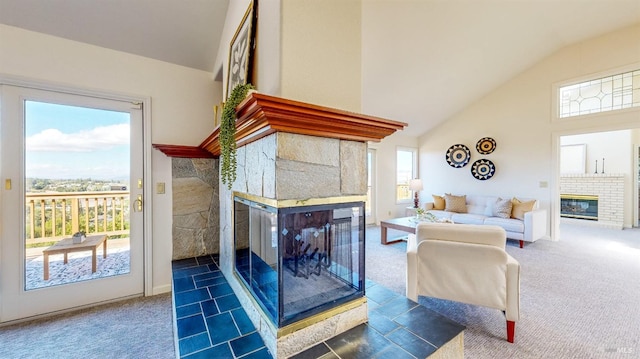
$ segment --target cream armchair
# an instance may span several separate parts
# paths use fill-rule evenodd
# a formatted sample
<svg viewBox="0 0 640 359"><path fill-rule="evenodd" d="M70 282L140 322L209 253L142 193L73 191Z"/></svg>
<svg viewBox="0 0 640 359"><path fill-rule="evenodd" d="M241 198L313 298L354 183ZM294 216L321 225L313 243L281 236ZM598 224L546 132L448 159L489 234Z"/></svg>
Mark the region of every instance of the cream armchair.
<svg viewBox="0 0 640 359"><path fill-rule="evenodd" d="M499 226L439 223L421 223L417 227L415 236L411 235L407 243L407 297L415 301L421 295L498 309L505 313L507 325L507 340L513 344L515 333L515 322L519 320L520 264L505 251L506 235L505 230Z"/></svg>

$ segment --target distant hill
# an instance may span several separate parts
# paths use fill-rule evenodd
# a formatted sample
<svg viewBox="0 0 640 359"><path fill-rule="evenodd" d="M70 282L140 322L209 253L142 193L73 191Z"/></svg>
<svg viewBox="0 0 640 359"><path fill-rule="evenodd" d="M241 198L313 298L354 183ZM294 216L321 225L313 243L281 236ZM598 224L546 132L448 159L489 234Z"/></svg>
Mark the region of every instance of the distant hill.
<svg viewBox="0 0 640 359"><path fill-rule="evenodd" d="M25 190L32 193L36 192L86 192L105 191L126 190L129 188L129 184L121 180L97 180L89 178L85 179L53 179L31 178L27 178L25 184Z"/></svg>

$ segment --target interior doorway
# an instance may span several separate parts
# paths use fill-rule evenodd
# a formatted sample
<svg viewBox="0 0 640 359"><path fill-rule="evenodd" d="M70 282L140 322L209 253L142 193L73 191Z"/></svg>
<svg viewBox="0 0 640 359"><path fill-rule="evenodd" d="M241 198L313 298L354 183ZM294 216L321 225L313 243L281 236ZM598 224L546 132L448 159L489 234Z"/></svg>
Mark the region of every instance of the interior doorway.
<svg viewBox="0 0 640 359"><path fill-rule="evenodd" d="M640 147L638 143L640 136L640 129L636 128L604 130L596 132L577 132L570 134L563 134L558 136L559 151L558 156L558 196L577 195L599 195L604 209L608 209L601 218L595 220L568 219L586 225L599 225L620 228L638 227L640 223ZM558 204L554 211L556 215L551 219L558 224L563 216L562 201L558 198ZM601 190L602 183L607 186L608 190ZM585 185L575 185L576 181ZM624 183L614 184L616 180ZM576 188L583 192L576 193ZM584 209L582 203L579 209Z"/></svg>

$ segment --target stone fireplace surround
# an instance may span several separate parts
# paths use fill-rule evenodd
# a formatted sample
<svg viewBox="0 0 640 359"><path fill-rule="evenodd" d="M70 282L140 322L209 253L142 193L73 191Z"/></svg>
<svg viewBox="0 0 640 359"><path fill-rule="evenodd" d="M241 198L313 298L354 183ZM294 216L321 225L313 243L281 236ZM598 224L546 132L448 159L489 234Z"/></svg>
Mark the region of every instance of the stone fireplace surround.
<svg viewBox="0 0 640 359"><path fill-rule="evenodd" d="M378 140L404 127L402 123L306 104L284 100L254 93L238 106L237 133L252 132L251 127L260 127L254 131L258 138L238 141L237 160L237 179L230 190L223 186L220 191L221 240L220 245L220 269L225 274L245 310L260 333L271 353L278 357L286 357L350 329L367 321L367 305L364 297L284 328L276 328L263 313L234 274L234 253L232 225L234 192L287 204L281 206L355 202L366 200L367 182L366 160L367 140ZM205 141L209 148L216 149L214 141Z"/></svg>
<svg viewBox="0 0 640 359"><path fill-rule="evenodd" d="M358 198L366 194L366 143L284 133L275 133L238 149L238 178L232 189L233 191L261 197L276 198L284 200L299 199L303 201L310 199L315 203L321 203L323 198ZM280 328L274 327L268 319L264 317L253 299L239 282L232 279L230 283L245 310L256 326L270 351L280 356L290 355L314 344L319 340L323 340L340 333L367 321L367 309L366 302L357 302L330 318L305 326L300 326L298 330L287 330L283 333ZM220 261L221 269L227 278L235 278L233 261L234 255L233 237L231 221L233 205L231 191L224 186L221 190L221 224ZM341 162L349 165L341 167Z"/></svg>

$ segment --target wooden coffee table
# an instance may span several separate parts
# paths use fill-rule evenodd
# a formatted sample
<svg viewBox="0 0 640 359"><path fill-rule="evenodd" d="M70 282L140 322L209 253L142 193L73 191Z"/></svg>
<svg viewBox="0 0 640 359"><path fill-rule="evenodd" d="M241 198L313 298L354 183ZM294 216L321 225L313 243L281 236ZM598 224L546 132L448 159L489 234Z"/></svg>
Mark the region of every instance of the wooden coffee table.
<svg viewBox="0 0 640 359"><path fill-rule="evenodd" d="M64 264L68 264L68 253L92 250L92 273L95 273L97 269L97 263L96 252L98 247L102 244L103 246L103 258L107 258L107 235L95 235L93 236L88 236L82 243L76 244L73 243L73 238L69 238L63 239L43 251L44 271L44 280L49 280L49 255L58 254L64 254Z"/></svg>
<svg viewBox="0 0 640 359"><path fill-rule="evenodd" d="M416 227L419 222L413 217L404 217L400 218L397 218L385 220L380 222L381 232L381 244L389 244L399 242L405 239L400 239L389 241L387 239L387 232L388 228L394 229L410 233L411 234L415 234L416 230Z"/></svg>

